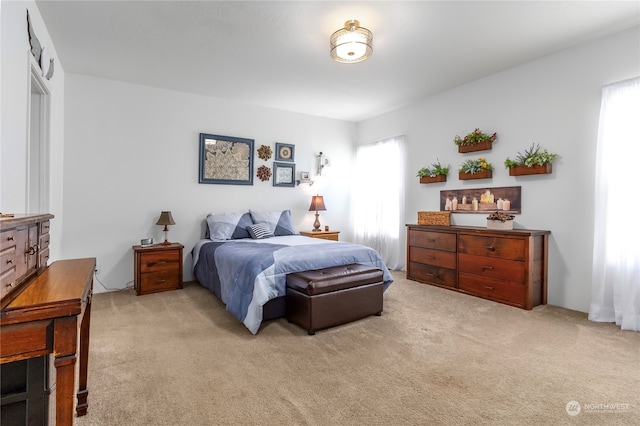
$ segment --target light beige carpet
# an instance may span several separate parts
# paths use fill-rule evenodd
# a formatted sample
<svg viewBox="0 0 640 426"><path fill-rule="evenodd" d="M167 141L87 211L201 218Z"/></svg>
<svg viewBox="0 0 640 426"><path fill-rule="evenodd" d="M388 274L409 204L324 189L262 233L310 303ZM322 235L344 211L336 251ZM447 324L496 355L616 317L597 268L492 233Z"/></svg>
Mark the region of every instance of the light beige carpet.
<svg viewBox="0 0 640 426"><path fill-rule="evenodd" d="M527 311L403 279L405 273L394 273L396 281L384 295L384 314L309 335L284 319L267 322L255 336L225 311L224 306L204 288L192 282L181 290L137 297L132 290L94 295L93 304L89 373L89 410L87 416L76 419L76 425L466 425L471 424L504 425L640 425L640 333L624 332L614 325L589 322L585 314L545 305Z"/></svg>

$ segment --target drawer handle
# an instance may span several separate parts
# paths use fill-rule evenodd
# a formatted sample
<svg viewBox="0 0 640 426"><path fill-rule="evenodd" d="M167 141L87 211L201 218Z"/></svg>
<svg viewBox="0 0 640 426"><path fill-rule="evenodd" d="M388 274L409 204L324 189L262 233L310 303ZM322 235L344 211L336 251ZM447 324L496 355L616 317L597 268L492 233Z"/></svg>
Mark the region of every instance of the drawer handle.
<svg viewBox="0 0 640 426"><path fill-rule="evenodd" d="M483 265L482 270L492 270L495 269L491 266L484 266Z"/></svg>
<svg viewBox="0 0 640 426"><path fill-rule="evenodd" d="M167 281L164 279L160 279L162 280L157 280L157 283L163 283Z"/></svg>
<svg viewBox="0 0 640 426"><path fill-rule="evenodd" d="M435 276L435 274L431 273L426 273L426 275L431 276Z"/></svg>
<svg viewBox="0 0 640 426"><path fill-rule="evenodd" d="M491 286L486 286L485 284L484 288L489 290L493 290L494 288Z"/></svg>
<svg viewBox="0 0 640 426"><path fill-rule="evenodd" d="M9 264L13 264L13 259L8 259L6 263Z"/></svg>
<svg viewBox="0 0 640 426"><path fill-rule="evenodd" d="M428 242L432 243L436 241L435 239L427 239L427 243Z"/></svg>
<svg viewBox="0 0 640 426"><path fill-rule="evenodd" d="M484 248L490 251L494 251L497 249L493 246L486 245L485 247L484 245Z"/></svg>
<svg viewBox="0 0 640 426"><path fill-rule="evenodd" d="M35 255L39 250L39 245L35 245L30 247L26 250L25 254L31 255Z"/></svg>
<svg viewBox="0 0 640 426"><path fill-rule="evenodd" d="M14 236L9 236L8 238L7 236L7 241L14 241Z"/></svg>
<svg viewBox="0 0 640 426"><path fill-rule="evenodd" d="M157 265L162 265L168 263L165 261L161 261L157 262L153 263L154 262L147 263L147 266L151 267Z"/></svg>
<svg viewBox="0 0 640 426"><path fill-rule="evenodd" d="M13 288L15 285L15 281L7 284L6 283L6 287L9 288Z"/></svg>

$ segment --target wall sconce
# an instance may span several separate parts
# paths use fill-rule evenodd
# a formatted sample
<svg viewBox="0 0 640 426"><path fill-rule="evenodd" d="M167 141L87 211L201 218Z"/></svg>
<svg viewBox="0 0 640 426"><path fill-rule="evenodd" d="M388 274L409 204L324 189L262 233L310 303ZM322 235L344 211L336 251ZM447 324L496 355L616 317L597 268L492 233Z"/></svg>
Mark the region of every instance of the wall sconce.
<svg viewBox="0 0 640 426"><path fill-rule="evenodd" d="M317 157L318 161L317 168L317 174L318 176L322 176L323 169L328 166L329 166L329 159L322 153L324 152L319 152L319 153Z"/></svg>
<svg viewBox="0 0 640 426"><path fill-rule="evenodd" d="M160 216L156 224L157 225L164 225L165 240L162 244L166 245L170 244L170 243L167 238L168 229L168 225L175 225L175 222L170 211L162 211Z"/></svg>

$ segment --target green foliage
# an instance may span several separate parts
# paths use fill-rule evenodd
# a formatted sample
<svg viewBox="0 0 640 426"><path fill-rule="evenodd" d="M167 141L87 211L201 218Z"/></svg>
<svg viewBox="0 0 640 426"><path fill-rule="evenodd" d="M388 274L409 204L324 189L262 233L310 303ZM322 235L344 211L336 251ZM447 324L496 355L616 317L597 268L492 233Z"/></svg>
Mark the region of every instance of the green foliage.
<svg viewBox="0 0 640 426"><path fill-rule="evenodd" d="M539 144L532 144L532 146L524 151L524 153L518 153L514 160L507 158L504 163L505 167L508 168L525 165L525 166L530 167L536 165L540 166L551 163L558 157L558 154L548 152L546 149L542 150Z"/></svg>
<svg viewBox="0 0 640 426"><path fill-rule="evenodd" d="M418 172L417 177L427 177L425 176L434 177L440 175L447 175L450 169L450 165L445 166L447 167L442 166L438 160L435 164L434 162L430 167L425 167L421 168Z"/></svg>
<svg viewBox="0 0 640 426"><path fill-rule="evenodd" d="M482 133L478 127L474 131L468 134L463 138L457 135L454 139L454 143L459 146L462 145L475 145L481 142L488 141L492 142L496 141L497 137L497 133L489 134Z"/></svg>
<svg viewBox="0 0 640 426"><path fill-rule="evenodd" d="M487 170L492 170L493 168L492 164L488 163L482 156L477 159L470 159L464 162L461 166L459 170L461 172L474 174L477 172Z"/></svg>

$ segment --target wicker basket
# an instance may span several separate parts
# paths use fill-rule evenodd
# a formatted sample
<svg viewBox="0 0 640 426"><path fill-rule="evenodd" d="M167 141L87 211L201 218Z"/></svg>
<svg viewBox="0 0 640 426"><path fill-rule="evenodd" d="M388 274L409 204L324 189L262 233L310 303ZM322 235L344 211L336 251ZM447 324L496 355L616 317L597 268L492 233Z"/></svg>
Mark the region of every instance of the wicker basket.
<svg viewBox="0 0 640 426"><path fill-rule="evenodd" d="M423 225L435 225L450 226L451 220L451 211L419 211L418 214L418 224Z"/></svg>

